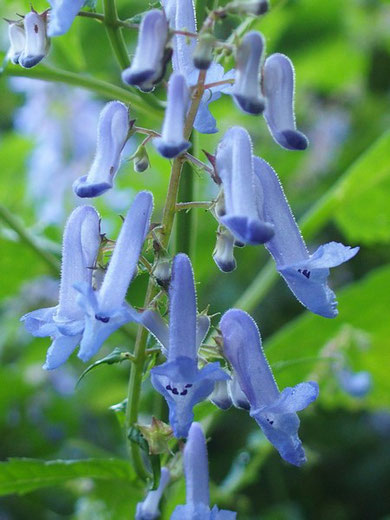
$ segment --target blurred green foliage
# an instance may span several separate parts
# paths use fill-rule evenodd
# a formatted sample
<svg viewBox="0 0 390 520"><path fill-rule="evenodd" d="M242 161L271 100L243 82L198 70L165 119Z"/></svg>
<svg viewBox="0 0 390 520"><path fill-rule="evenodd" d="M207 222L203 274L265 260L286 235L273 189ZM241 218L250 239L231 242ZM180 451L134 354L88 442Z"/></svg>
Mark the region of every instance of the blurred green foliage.
<svg viewBox="0 0 390 520"><path fill-rule="evenodd" d="M223 132L233 125L245 125L253 139L255 153L269 161L278 172L297 219L334 189L342 175L346 181L337 203L308 244L311 251L325 241L338 240L362 247L356 259L332 272L332 285L337 291L340 315L333 321L309 314L297 303L282 281L278 281L252 311L264 336L268 357L281 388L311 377L319 380L321 391L317 405L302 413L302 437L310 460L303 469L287 467L270 448L247 413L237 410L222 413L206 402L197 408L197 417L211 425L209 450L213 501L238 511L238 519L297 520L335 520L386 519L390 513L390 415L389 350L390 266L390 107L390 3L384 0L275 0L268 15L247 25L265 34L268 52L283 52L292 58L296 69L296 106L298 127L310 135L311 147L304 153L281 150L270 138L263 119L241 114L228 96L211 106L220 130L219 134L194 137L194 151L203 161L202 148L212 153ZM109 407L125 399L129 364L98 367L75 388L77 379L85 367L75 358L53 374L40 369L49 340L31 339L20 327L18 319L25 312L52 303L35 297L33 279L49 274L45 263L10 230L1 224L0 241L1 304L0 367L0 458L23 457L46 460L81 460L64 466L60 461L48 466L38 462L14 461L0 476L0 494L31 491L24 495L5 495L0 501L0 519L27 519L118 520L131 518L144 490L135 484L131 466L126 465L126 451L119 422ZM0 77L0 200L47 249L58 254L62 232L61 226L37 227L37 214L26 193L27 164L35 139L17 134L12 123L15 112L25 101L25 95L13 91L5 74ZM262 247L237 250L238 270L228 275L220 273L211 260L217 224L209 213L196 209L196 245L193 259L200 309L210 304L211 313L222 312L231 307L260 271L268 256ZM103 25L91 19L78 18L67 35L53 40L46 64L106 81L121 87L120 72L110 50ZM135 174L130 162L124 162L115 185L129 194L129 201L137 190L150 188L156 199L154 222L160 219L169 177L169 163L149 148L152 167L143 174ZM356 400L339 389L333 369L334 358L344 356L353 370L367 370L373 375L373 389L364 399ZM141 405L143 422L149 422L152 414L164 419L167 411L146 381ZM184 480L178 479L170 488L162 507L164 520L184 498ZM208 200L217 193L206 174L196 171L195 199ZM101 358L117 347L131 351L134 340L118 331L103 347ZM145 10L149 2L118 0L119 14L123 20ZM120 222L103 198L96 204L114 239ZM29 9L28 1L2 0L0 16L10 18ZM131 287L130 301L141 307L148 277L142 273ZM151 127L162 120L162 111L150 111L151 117L129 110L140 126ZM242 20L231 16L216 27L223 38ZM136 31L124 33L130 54L134 49ZM198 15L215 3L210 0L197 0ZM1 30L2 51L7 52L6 23ZM40 11L48 7L46 0L38 0L33 6ZM165 99L164 85L155 92L158 99ZM34 485L34 479L42 478L49 487ZM226 58L226 67L233 66L232 58Z"/></svg>

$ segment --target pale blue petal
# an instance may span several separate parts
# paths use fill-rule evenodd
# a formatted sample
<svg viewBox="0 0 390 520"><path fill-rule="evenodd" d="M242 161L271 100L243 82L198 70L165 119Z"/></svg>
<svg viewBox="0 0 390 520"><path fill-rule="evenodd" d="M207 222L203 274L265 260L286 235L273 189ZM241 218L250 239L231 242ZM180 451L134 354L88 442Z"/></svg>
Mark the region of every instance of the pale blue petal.
<svg viewBox="0 0 390 520"><path fill-rule="evenodd" d="M21 317L20 321L24 322L25 329L31 334L36 337L42 337L53 336L57 329L53 319L53 315L57 312L58 306L47 308L39 309L28 313Z"/></svg>
<svg viewBox="0 0 390 520"><path fill-rule="evenodd" d="M255 187L254 165L252 155L252 143L249 135L243 127L232 127L225 134L217 149L216 158L216 170L222 181L224 192L224 210L216 213L222 224L228 228L237 240L243 243L256 245L266 242L274 235L273 225L265 221L263 217L263 204L261 186Z"/></svg>
<svg viewBox="0 0 390 520"><path fill-rule="evenodd" d="M280 414L297 412L306 408L309 404L317 399L319 392L318 383L312 381L300 383L294 387L286 387L280 394L279 398L270 405L267 406L263 409L269 413Z"/></svg>
<svg viewBox="0 0 390 520"><path fill-rule="evenodd" d="M321 246L313 255L309 254L285 196L282 187L274 170L264 160L254 157L255 173L262 188L264 199L264 219L274 226L275 234L265 245L275 260L277 268L298 300L311 311L324 317L333 318L338 314L335 294L328 286L329 267L333 267L348 260L357 254L359 248L352 248L333 242Z"/></svg>
<svg viewBox="0 0 390 520"><path fill-rule="evenodd" d="M149 491L144 501L137 504L135 520L155 520L160 517L160 512L158 507L163 493L170 480L170 474L169 470L165 467L161 468L161 473L159 485L156 490Z"/></svg>
<svg viewBox="0 0 390 520"><path fill-rule="evenodd" d="M56 337L49 348L47 352L46 361L43 367L46 370L52 370L57 368L65 362L66 362L69 357L75 349L78 346L82 336L81 335L69 336L59 335L61 336Z"/></svg>
<svg viewBox="0 0 390 520"><path fill-rule="evenodd" d="M283 54L275 53L268 57L265 62L263 72L263 89L266 100L266 107L264 112L264 116L272 136L279 145L290 150L302 150L306 149L308 145L308 141L305 135L296 129L294 109L294 68L290 59Z"/></svg>
<svg viewBox="0 0 390 520"><path fill-rule="evenodd" d="M214 389L212 393L209 397L210 401L219 408L223 410L229 409L232 405L232 401L228 391L228 386L230 382L223 380L215 383Z"/></svg>
<svg viewBox="0 0 390 520"><path fill-rule="evenodd" d="M126 68L122 73L122 80L127 84L136 86L141 90L149 93L162 78L164 74L167 55L165 51L165 47L168 37L168 24L164 12L157 9L154 9L147 12L142 19L139 30L136 51L130 67Z"/></svg>
<svg viewBox="0 0 390 520"><path fill-rule="evenodd" d="M159 153L166 158L173 158L181 154L189 148L190 142L185 139L184 132L185 119L189 102L189 90L184 76L177 73L173 73L170 78L168 86L168 94L167 103L161 137L153 139L153 143Z"/></svg>
<svg viewBox="0 0 390 520"><path fill-rule="evenodd" d="M233 405L237 408L248 410L250 409L250 405L248 400L245 394L242 390L238 381L236 374L233 371L231 382L230 380L227 384L228 391Z"/></svg>
<svg viewBox="0 0 390 520"><path fill-rule="evenodd" d="M191 426L184 451L184 469L186 484L186 502L190 504L203 504L209 507L209 483L208 460L206 441L202 427L199 423L194 422Z"/></svg>
<svg viewBox="0 0 390 520"><path fill-rule="evenodd" d="M234 369L240 387L246 396L252 408L258 408L270 404L279 398L279 391L263 351L262 347L260 334L256 324L249 314L243 311L236 309L230 309L223 316L220 323L224 345L224 353Z"/></svg>
<svg viewBox="0 0 390 520"><path fill-rule="evenodd" d="M197 348L199 348L205 339L207 334L210 327L210 319L207 315L203 314L199 314L197 317L196 341Z"/></svg>
<svg viewBox="0 0 390 520"><path fill-rule="evenodd" d="M210 134L218 132L218 129L216 125L216 120L210 111L208 106L212 99L207 102L202 99L199 106L194 123L194 127L198 132L206 134Z"/></svg>
<svg viewBox="0 0 390 520"><path fill-rule="evenodd" d="M166 354L168 350L169 344L169 329L167 325L161 317L159 313L151 310L147 310L140 314L140 322L157 340L163 348L163 352Z"/></svg>
<svg viewBox="0 0 390 520"><path fill-rule="evenodd" d="M179 254L174 257L172 268L172 276L169 290L170 312L169 343L168 360L172 361L179 357L186 357L197 361L197 319L196 298L194 277L190 260L186 254Z"/></svg>
<svg viewBox="0 0 390 520"><path fill-rule="evenodd" d="M69 29L78 13L85 3L85 0L51 0L50 2L52 6L49 16L48 35L50 37L59 36L65 34Z"/></svg>
<svg viewBox="0 0 390 520"><path fill-rule="evenodd" d="M83 198L88 198L100 196L112 187L114 178L119 168L120 164L121 153L126 142L129 129L129 116L127 107L122 103L118 101L113 101L106 104L100 115L97 132L97 139L96 152L94 160L87 175L82 176L73 183L73 189L76 195Z"/></svg>
<svg viewBox="0 0 390 520"><path fill-rule="evenodd" d="M136 270L139 258L146 236L149 231L151 214L153 209L153 197L151 193L147 191L142 191L137 194L126 216L118 238L105 276L102 285L97 294L97 298L99 307L99 312L108 315L114 309L119 309L123 303L131 280Z"/></svg>
<svg viewBox="0 0 390 520"><path fill-rule="evenodd" d="M48 47L48 43L46 35L46 23L43 16L33 11L26 13L23 19L25 34L25 46L18 59L18 63L24 68L31 68L38 64L47 54Z"/></svg>
<svg viewBox="0 0 390 520"><path fill-rule="evenodd" d="M370 391L372 387L372 376L369 372L365 371L354 372L349 369L343 368L338 371L336 375L341 388L347 393L356 398L362 398L367 395Z"/></svg>
<svg viewBox="0 0 390 520"><path fill-rule="evenodd" d="M154 387L166 400L169 407L169 421L174 433L176 437L186 437L194 417L193 408L196 404L206 399L212 392L214 387L215 381L226 379L230 376L221 370L218 363L210 363L200 370L197 367L197 362L192 359L184 357L178 357L175 361L167 362L162 365L155 367L151 370L151 380Z"/></svg>

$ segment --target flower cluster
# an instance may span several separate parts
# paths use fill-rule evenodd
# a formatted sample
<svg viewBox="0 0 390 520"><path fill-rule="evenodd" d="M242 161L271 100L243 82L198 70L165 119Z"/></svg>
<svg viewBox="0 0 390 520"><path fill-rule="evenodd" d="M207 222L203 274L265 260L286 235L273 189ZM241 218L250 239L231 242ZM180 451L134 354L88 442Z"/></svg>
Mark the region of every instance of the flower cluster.
<svg viewBox="0 0 390 520"><path fill-rule="evenodd" d="M153 388L164 397L169 408L169 422L175 437L187 439L184 448L184 469L187 493L186 504L176 507L171 519L235 519L235 512L210 508L207 453L202 427L194 421L194 407L207 398L225 410L232 404L248 411L283 459L298 467L307 460L298 432L300 422L297 414L318 397L318 384L312 380L279 390L263 352L258 326L247 313L238 309L229 309L219 322L217 342L221 348L218 362L199 352L211 326L207 313L198 313L194 276L190 258L181 252L169 262L170 215L175 212L177 192L169 192L161 225L150 227L154 196L143 190L136 196L125 218L107 268L102 277L94 276L101 247L100 218L93 206L80 206L72 212L64 230L60 293L57 306L31 312L22 317L26 328L33 336L52 338L45 365L46 369L58 368L79 345L78 357L85 362L92 358L111 334L127 322L135 322L145 327L160 343L160 355L152 360L150 377ZM139 28L137 44L131 65L122 71L122 81L148 94L162 81L170 64L173 70L168 80L167 101L161 133L141 128L161 156L175 161L171 172L179 171L184 160L195 160L188 152L192 127L203 133L217 133L216 121L209 110L209 104L223 94L230 95L239 109L254 116L263 115L273 139L285 150L305 150L309 141L296 127L294 111L294 66L288 57L275 52L264 60L265 38L257 31L248 32L235 45L217 40L213 32L215 21L229 13L264 14L268 9L268 1L233 1L209 14L198 33L193 0L162 0L163 9L153 9L144 14ZM335 295L328 285L329 269L350 260L359 250L334 242L324 244L310 255L292 213L277 175L270 165L254 153L250 135L243 127L234 126L227 131L220 141L214 155L208 154L213 168L203 165L220 189L211 208L218 224L217 244L212 257L224 273L236 268L234 247L264 245L274 259L277 269L297 299L310 311L327 318L334 318L337 314ZM110 101L102 110L97 129L96 155L88 172L73 183L73 191L81 199L102 196L113 187L125 143L137 127L129 119L128 107L119 101ZM10 23L11 48L8 54L10 60L23 66L34 66L46 53L46 17L32 11L22 21ZM146 241L151 241L155 255L154 264L142 258L151 276L145 308L137 310L127 302L126 296ZM54 1L49 15L49 36L57 36L68 30L83 2L64 0ZM170 464L162 470L160 485L138 504L136 516L138 520L157 518L159 501L170 480ZM236 69L227 71L214 58L219 46L234 52ZM133 357L137 380L141 381L147 352L136 350ZM144 142L133 156L140 172L149 165ZM159 311L160 296L169 299L169 325ZM37 23L37 30L32 45L31 23ZM178 187L178 177L170 185L170 190Z"/></svg>

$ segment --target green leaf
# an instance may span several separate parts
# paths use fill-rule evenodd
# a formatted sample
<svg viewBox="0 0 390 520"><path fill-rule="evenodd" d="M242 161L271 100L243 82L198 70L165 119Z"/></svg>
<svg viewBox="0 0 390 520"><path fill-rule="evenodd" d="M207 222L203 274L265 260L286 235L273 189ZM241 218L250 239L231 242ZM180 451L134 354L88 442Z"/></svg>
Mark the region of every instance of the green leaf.
<svg viewBox="0 0 390 520"><path fill-rule="evenodd" d="M390 146L390 132L388 131L348 169L348 179L345 180L344 187L345 192L343 198L345 203L340 206L335 216L336 222L350 241L368 244L379 243L386 243L390 241L390 158L389 154Z"/></svg>
<svg viewBox="0 0 390 520"><path fill-rule="evenodd" d="M82 373L77 381L76 386L78 385L85 376L88 373L95 368L103 364L113 365L111 364L121 363L126 360L131 360L133 357L131 353L127 352L122 352L117 346L110 354L88 366Z"/></svg>
<svg viewBox="0 0 390 520"><path fill-rule="evenodd" d="M353 370L368 370L373 376L373 388L364 402L376 407L386 406L390 404L390 381L388 375L389 358L388 339L390 335L390 321L388 315L390 304L390 292L382 289L390 286L390 265L372 271L369 275L338 293L340 316L334 319L327 319L305 312L302 316L286 325L283 329L268 340L265 345L267 357L271 365L292 360L303 361L290 364L286 370L279 370L275 375L281 388L294 385L310 377L317 377L323 369L329 370L329 360L317 361L315 357L324 354L324 347L337 338L348 327L355 329L366 336L369 341L369 346L354 353L353 359L349 359ZM340 393L333 395L333 401L344 400L351 402L351 398ZM327 378L323 378L324 385Z"/></svg>
<svg viewBox="0 0 390 520"><path fill-rule="evenodd" d="M85 478L111 480L118 480L134 485L136 478L134 471L128 462L117 459L56 460L52 461L46 461L31 459L9 459L8 462L0 462L0 495L4 495L16 493L21 494L45 487L63 484L68 481L79 478Z"/></svg>

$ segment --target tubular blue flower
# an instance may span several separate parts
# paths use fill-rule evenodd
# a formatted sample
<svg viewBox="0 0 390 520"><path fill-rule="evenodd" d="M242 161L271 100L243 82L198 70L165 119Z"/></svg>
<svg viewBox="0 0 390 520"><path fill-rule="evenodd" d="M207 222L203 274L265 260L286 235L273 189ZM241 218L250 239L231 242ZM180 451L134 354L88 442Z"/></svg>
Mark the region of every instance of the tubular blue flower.
<svg viewBox="0 0 390 520"><path fill-rule="evenodd" d="M209 326L209 320L204 315L201 320L197 320L196 297L192 268L189 258L183 254L179 254L174 259L172 269L172 278L169 291L170 305L169 345L167 349L167 360L164 364L154 367L151 371L151 380L154 387L166 400L169 407L169 420L176 437L186 437L194 417L193 410L194 405L204 400L213 391L215 382L219 380L228 379L228 375L220 369L219 363L211 363L199 370L198 365L197 351ZM160 330L151 331L158 337L163 337Z"/></svg>
<svg viewBox="0 0 390 520"><path fill-rule="evenodd" d="M99 217L96 211L91 206L81 206L73 211L65 227L63 242L62 267L61 281L58 306L50 308L40 309L29 313L22 317L26 330L36 337L42 337L51 336L54 340L48 351L44 368L50 370L56 368L66 361L80 341L84 327L84 318L82 310L76 305L77 292L74 287L74 283L81 283L91 286L92 274L100 243L100 236Z"/></svg>
<svg viewBox="0 0 390 520"><path fill-rule="evenodd" d="M296 412L305 408L318 397L318 385L314 382L301 383L292 388L288 386L280 393L264 354L262 347L260 334L256 324L246 312L236 309L231 309L222 316L220 327L223 337L225 355L235 371L239 385L249 401L250 407L250 414L260 426L264 434L278 451L282 458L293 465L300 466L306 461L304 450L298 435L298 430L300 422Z"/></svg>
<svg viewBox="0 0 390 520"><path fill-rule="evenodd" d="M81 177L74 182L73 189L76 195L83 198L97 197L113 187L113 180L120 164L121 153L127 139L129 128L129 117L127 107L122 103L118 101L112 101L105 105L100 115L97 132L97 141L95 158L87 175Z"/></svg>
<svg viewBox="0 0 390 520"><path fill-rule="evenodd" d="M245 35L237 50L236 59L236 80L233 88L232 93L237 105L245 112L255 115L263 112L265 105L265 101L261 94L260 83L260 67L265 44L262 35L256 31L251 31Z"/></svg>
<svg viewBox="0 0 390 520"><path fill-rule="evenodd" d="M9 21L8 32L9 39L10 45L9 49L7 53L7 57L12 63L17 64L19 63L19 58L22 53L24 49L26 40L25 31L23 25L19 22Z"/></svg>
<svg viewBox="0 0 390 520"><path fill-rule="evenodd" d="M359 247L351 248L340 243L331 242L319 247L314 254L310 255L293 216L276 173L264 160L254 157L255 172L263 193L264 199L263 207L265 220L274 226L275 234L265 245L268 250L275 260L277 268L298 300L312 312L328 318L333 318L337 316L337 302L334 293L327 284L327 279L329 275L329 268L337 266L349 260L357 254Z"/></svg>
<svg viewBox="0 0 390 520"><path fill-rule="evenodd" d="M24 20L25 42L24 48L18 59L19 64L24 68L31 68L38 64L46 55L48 51L48 39L46 33L46 13L40 14L34 11L31 11L25 15Z"/></svg>
<svg viewBox="0 0 390 520"><path fill-rule="evenodd" d="M264 116L272 136L279 145L290 150L302 150L306 149L308 145L308 141L305 135L296 129L294 110L294 102L295 74L293 65L290 59L283 54L275 53L268 57L265 62L263 72L263 90L266 100L266 106L264 112Z"/></svg>
<svg viewBox="0 0 390 520"><path fill-rule="evenodd" d="M273 225L264 221L262 206L263 205L261 187L255 190L255 181L253 165L252 148L250 137L246 130L241 127L232 127L226 133L219 145L216 154L216 170L222 181L224 193L224 211L217 211L217 215L221 223L229 229L236 239L245 244L260 244L269 240L274 234Z"/></svg>
<svg viewBox="0 0 390 520"><path fill-rule="evenodd" d="M372 376L368 371L364 371L354 372L348 368L344 368L336 369L336 376L339 384L342 389L347 393L353 397L358 398L363 398L371 390L372 386Z"/></svg>
<svg viewBox="0 0 390 520"><path fill-rule="evenodd" d="M160 82L165 72L166 64L171 55L171 51L166 48L168 37L168 23L164 12L157 9L153 9L145 14L143 18L140 26L137 45L134 57L131 66L122 72L122 80L127 84L136 86L141 90L145 92L149 92L153 90L156 84Z"/></svg>
<svg viewBox="0 0 390 520"><path fill-rule="evenodd" d="M143 318L132 307L125 302L125 297L130 283L136 270L139 257L143 244L149 229L151 215L153 207L153 197L150 192L144 191L137 194L127 214L123 224L110 261L107 271L100 289L94 291L89 283L77 283L75 287L79 293L77 300L79 305L84 310L85 327L79 350L78 357L85 362L95 355L105 340L122 325L130 321L140 322Z"/></svg>
<svg viewBox="0 0 390 520"><path fill-rule="evenodd" d="M144 501L137 504L135 520L155 520L160 517L160 512L158 506L165 489L168 484L170 480L170 473L167 467L163 467L161 470L161 475L159 485L157 489L153 491L149 491Z"/></svg>
<svg viewBox="0 0 390 520"><path fill-rule="evenodd" d="M170 520L235 520L236 516L235 512L224 510L219 510L216 505L210 510L208 461L206 441L201 425L195 421L191 426L186 444L184 450L184 469L186 484L186 504L177 506L173 512Z"/></svg>
<svg viewBox="0 0 390 520"><path fill-rule="evenodd" d="M193 61L193 56L196 45L196 39L177 34L173 36L173 53L172 60L173 70L184 75L189 86L193 86L197 84L199 74L199 70L195 68ZM193 0L161 0L171 28L175 30L186 30L190 32L196 32L196 25L195 10ZM201 133L213 133L217 132L216 121L209 110L208 105L219 98L222 93L228 93L232 86L228 84L221 84L208 89L203 95L194 123L194 128ZM207 71L205 83L208 84L219 82L234 78L234 71L229 71L225 73L223 67L213 62Z"/></svg>
<svg viewBox="0 0 390 520"><path fill-rule="evenodd" d="M173 73L170 78L168 88L168 95L167 104L162 131L162 137L153 139L153 143L159 153L166 158L173 158L181 154L189 148L190 142L186 141L184 137L184 126L189 100L189 92L184 75Z"/></svg>
<svg viewBox="0 0 390 520"><path fill-rule="evenodd" d="M225 380L216 381L214 389L212 393L209 397L209 399L214 405L223 410L227 410L232 406L232 402L231 398L229 394L228 387L229 382Z"/></svg>
<svg viewBox="0 0 390 520"><path fill-rule="evenodd" d="M49 16L48 35L51 37L59 36L65 34L69 29L78 13L85 4L85 0L48 0L52 7Z"/></svg>

